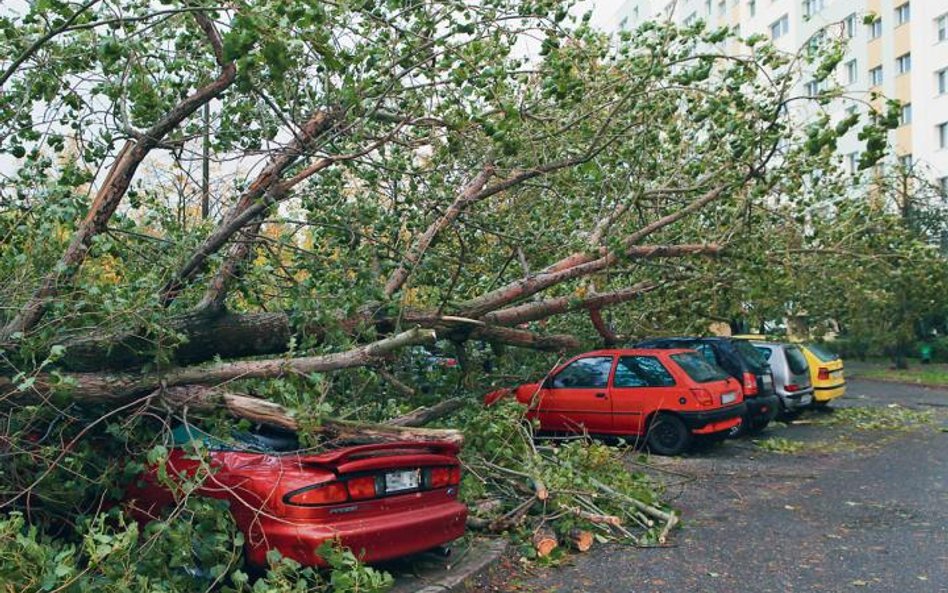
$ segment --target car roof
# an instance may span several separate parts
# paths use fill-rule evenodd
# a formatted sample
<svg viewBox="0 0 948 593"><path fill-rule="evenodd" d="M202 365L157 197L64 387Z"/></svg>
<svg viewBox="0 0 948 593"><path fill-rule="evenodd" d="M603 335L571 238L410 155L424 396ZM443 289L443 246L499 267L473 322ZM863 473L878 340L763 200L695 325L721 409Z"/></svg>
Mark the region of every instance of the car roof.
<svg viewBox="0 0 948 593"><path fill-rule="evenodd" d="M617 354L622 355L664 356L674 354L694 352L694 350L689 348L675 348L671 349L661 348L651 348L645 347L641 348L635 347L627 348L600 349L582 353L580 356L589 355L613 355Z"/></svg>
<svg viewBox="0 0 948 593"><path fill-rule="evenodd" d="M790 344L778 342L759 340L750 340L753 345L758 346L763 346L775 348L780 348L799 347L795 344Z"/></svg>
<svg viewBox="0 0 948 593"><path fill-rule="evenodd" d="M725 336L709 336L705 337L701 336L674 336L672 337L659 337L649 338L641 341L638 343L664 343L687 342L692 342L696 341L709 342L714 341L723 342L733 339Z"/></svg>

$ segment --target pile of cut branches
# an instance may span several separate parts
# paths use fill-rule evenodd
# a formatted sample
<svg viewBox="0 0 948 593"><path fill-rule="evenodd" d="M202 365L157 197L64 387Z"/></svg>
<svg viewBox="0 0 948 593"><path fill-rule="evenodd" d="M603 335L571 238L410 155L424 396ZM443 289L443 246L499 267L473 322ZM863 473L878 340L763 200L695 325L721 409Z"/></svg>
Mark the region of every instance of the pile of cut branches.
<svg viewBox="0 0 948 593"><path fill-rule="evenodd" d="M489 408L469 412L466 416L465 478L461 490L471 506L470 528L489 533L510 533L523 542L528 556L548 556L562 544L579 551L587 551L594 542L613 541L644 546L665 545L669 533L678 522L678 517L659 501L659 485L642 473L633 471L622 462L622 448L610 447L586 438L578 438L566 441L538 441L534 439L533 426L522 420L523 409L512 402L505 402Z"/></svg>

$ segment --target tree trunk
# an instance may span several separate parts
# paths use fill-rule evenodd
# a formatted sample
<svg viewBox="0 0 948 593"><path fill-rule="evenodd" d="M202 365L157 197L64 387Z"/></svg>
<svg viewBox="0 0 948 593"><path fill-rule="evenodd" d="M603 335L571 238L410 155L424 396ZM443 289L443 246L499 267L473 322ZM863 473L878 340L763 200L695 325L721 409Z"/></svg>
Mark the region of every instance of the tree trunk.
<svg viewBox="0 0 948 593"><path fill-rule="evenodd" d="M296 417L287 409L277 404L261 399L199 386L186 386L158 390L153 395L156 400L171 408L210 412L223 408L236 417L296 432L302 430L319 435L337 445L365 444L397 440L433 441L463 444L463 435L459 430L418 428L421 417L401 417L385 424L371 424L329 419L321 419L318 426L307 425L301 429Z"/></svg>
<svg viewBox="0 0 948 593"><path fill-rule="evenodd" d="M292 337L315 337L318 343L325 334L326 326L312 324L299 328L291 327L289 316L283 312L234 314L227 313L200 312L172 318L163 329L163 334L184 336L183 343L166 347L163 357L178 366L204 362L215 358L228 359L272 355L286 352ZM162 335L128 332L123 334L96 333L68 339L62 343L67 353L58 364L72 371L86 372L137 368L155 360L162 348ZM495 326L424 314L405 313L402 322L436 330L439 336L449 339L477 339L538 350L553 351L571 350L580 346L576 337L565 335L541 335L525 330ZM343 329L349 331L371 320L367 317L355 317L341 322ZM393 319L374 320L378 332L387 334L395 329Z"/></svg>
<svg viewBox="0 0 948 593"><path fill-rule="evenodd" d="M74 399L88 403L120 403L152 392L160 387L172 387L186 385L214 385L237 380L274 378L290 374L303 374L318 373L365 365L392 351L409 345L435 342L436 334L431 330L415 328L396 335L347 351L316 356L240 361L203 366L170 368L159 373L77 373L65 375L41 373L33 377L33 384L29 393L21 394L20 398L45 397L58 390L65 391ZM0 397L17 393L17 387L9 378L0 376ZM68 390L62 387L64 378L70 382Z"/></svg>

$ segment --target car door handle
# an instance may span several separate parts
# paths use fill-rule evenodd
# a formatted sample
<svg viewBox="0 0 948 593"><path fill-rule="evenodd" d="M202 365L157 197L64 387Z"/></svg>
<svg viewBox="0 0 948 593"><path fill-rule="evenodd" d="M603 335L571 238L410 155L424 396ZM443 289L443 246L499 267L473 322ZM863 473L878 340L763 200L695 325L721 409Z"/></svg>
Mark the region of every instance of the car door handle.
<svg viewBox="0 0 948 593"><path fill-rule="evenodd" d="M596 393L595 396L597 398L606 398L607 394L604 392L598 392L600 393Z"/></svg>

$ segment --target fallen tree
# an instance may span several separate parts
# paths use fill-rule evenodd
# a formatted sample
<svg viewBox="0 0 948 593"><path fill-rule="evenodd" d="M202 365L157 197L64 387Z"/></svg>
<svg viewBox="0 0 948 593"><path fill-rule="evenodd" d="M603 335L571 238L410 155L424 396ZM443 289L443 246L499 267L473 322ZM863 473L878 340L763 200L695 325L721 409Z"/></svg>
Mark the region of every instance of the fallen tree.
<svg viewBox="0 0 948 593"><path fill-rule="evenodd" d="M833 145L856 120L808 128L794 124L790 107L810 98L793 96L804 64L832 73L842 54L832 37L794 57L750 38L745 56L723 55L707 49L736 40L733 32L653 23L612 40L571 17L568 4L498 2L468 7L436 0L406 9L397 3L331 4L296 1L153 5L91 2L37 3L7 21L0 56L13 56L0 74L0 151L16 161L17 173L0 181L0 325L0 411L3 421L0 489L34 522L60 526L79 542L77 515L105 523L104 502L119 490L126 462L160 455L169 424L185 415L222 433L246 420L320 435L339 442L402 438L459 440L464 433L468 486L499 502L471 519L487 529L539 533L543 550L567 541L586 547L589 533L643 543L663 542L676 521L644 477L630 475L610 451L579 442L556 453L535 446L513 410L464 406L495 383L531 376L566 352L631 336L630 319L656 316L640 303L660 303L674 319L699 290L719 292L730 313L748 300L731 262L757 263L773 220L790 221L797 211L778 209L810 189L817 170L821 184L834 182ZM462 372L453 378L432 353L398 351L438 339L453 349ZM515 47L526 34L543 38L540 54L525 59ZM72 551L94 582L114 574ZM878 140L889 120L874 112L863 135ZM522 356L504 346L555 353L548 358ZM134 581L137 563L127 562L113 572ZM414 427L437 418L448 429ZM785 244L810 240L788 231ZM231 575L233 559L219 565Z"/></svg>

